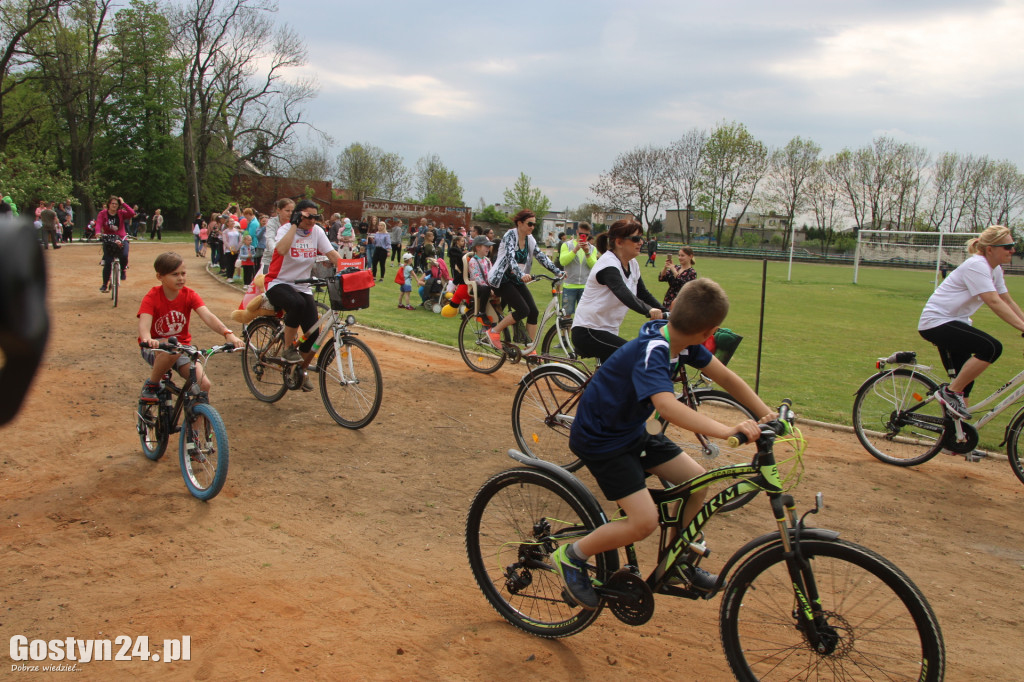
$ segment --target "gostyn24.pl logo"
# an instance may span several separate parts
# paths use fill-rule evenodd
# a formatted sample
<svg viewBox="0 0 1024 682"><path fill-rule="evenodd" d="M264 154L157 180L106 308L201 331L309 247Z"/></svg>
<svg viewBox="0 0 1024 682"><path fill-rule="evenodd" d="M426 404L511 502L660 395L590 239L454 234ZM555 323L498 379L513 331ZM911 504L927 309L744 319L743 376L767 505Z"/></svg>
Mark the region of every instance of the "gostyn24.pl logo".
<svg viewBox="0 0 1024 682"><path fill-rule="evenodd" d="M151 652L149 637L144 635L132 638L124 635L109 639L81 639L70 637L63 639L29 639L22 634L10 637L10 656L12 661L51 662L73 662L62 664L61 669L71 670L75 662L84 664L95 661L189 661L191 657L191 637L187 635L177 639L164 639L162 651ZM17 663L12 666L12 671L26 670L37 666Z"/></svg>

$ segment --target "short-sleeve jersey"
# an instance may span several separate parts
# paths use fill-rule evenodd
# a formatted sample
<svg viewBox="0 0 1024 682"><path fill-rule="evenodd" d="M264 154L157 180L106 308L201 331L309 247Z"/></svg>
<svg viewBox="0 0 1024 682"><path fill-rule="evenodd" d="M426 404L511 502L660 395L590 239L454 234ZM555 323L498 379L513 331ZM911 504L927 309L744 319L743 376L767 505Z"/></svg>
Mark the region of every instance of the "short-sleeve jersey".
<svg viewBox="0 0 1024 682"><path fill-rule="evenodd" d="M984 304L979 295L988 292L994 292L1001 295L1008 292L1001 266L992 268L984 256L977 254L967 259L948 276L933 293L926 304L919 321L918 330L932 329L946 323L956 321L972 324L970 317Z"/></svg>
<svg viewBox="0 0 1024 682"><path fill-rule="evenodd" d="M663 332L667 321L659 320L646 322L641 328L639 335L614 352L610 358L599 367L590 380L580 400L570 434L570 447L576 452L585 452L594 456L617 451L635 441L644 433L647 421L655 410L650 397L663 392L674 393L673 376L675 368L680 361L699 369L706 367L713 357L705 346L697 345L686 347L677 358L669 358L670 346Z"/></svg>
<svg viewBox="0 0 1024 682"><path fill-rule="evenodd" d="M150 334L153 339L166 339L175 336L180 344L191 344L191 339L189 327L191 311L206 305L197 292L185 286L172 301L164 294L162 285L151 288L141 302L137 317L149 313L153 318Z"/></svg>
<svg viewBox="0 0 1024 682"><path fill-rule="evenodd" d="M286 284L303 293L311 293L310 284L294 284L295 280L309 277L318 254L326 254L334 250L323 229L317 225L305 236L300 236L297 229L293 242L284 255L274 252L266 279L267 290L279 284ZM275 244L283 238L291 227L290 223L285 223L278 228Z"/></svg>

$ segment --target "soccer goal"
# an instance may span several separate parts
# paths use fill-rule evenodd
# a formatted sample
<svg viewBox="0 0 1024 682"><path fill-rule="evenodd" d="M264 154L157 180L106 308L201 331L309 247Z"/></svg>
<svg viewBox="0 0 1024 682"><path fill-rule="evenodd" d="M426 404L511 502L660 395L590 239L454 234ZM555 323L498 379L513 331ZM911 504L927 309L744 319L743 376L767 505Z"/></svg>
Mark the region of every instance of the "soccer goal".
<svg viewBox="0 0 1024 682"><path fill-rule="evenodd" d="M859 230L854 261L853 284L858 282L859 269L861 265L935 270L935 287L941 282L945 273L954 269L967 258L966 245L970 239L977 237L978 233L925 232L880 230Z"/></svg>

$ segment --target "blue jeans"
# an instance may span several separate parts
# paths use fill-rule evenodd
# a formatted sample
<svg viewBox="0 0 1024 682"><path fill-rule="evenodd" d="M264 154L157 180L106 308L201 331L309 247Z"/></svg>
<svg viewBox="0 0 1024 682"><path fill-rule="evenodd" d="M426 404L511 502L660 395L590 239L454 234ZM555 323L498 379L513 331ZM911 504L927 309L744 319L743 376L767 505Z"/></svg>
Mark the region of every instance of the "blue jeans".
<svg viewBox="0 0 1024 682"><path fill-rule="evenodd" d="M584 289L583 287L573 288L563 287L562 296L562 302L566 316L573 316L576 308L581 298Z"/></svg>

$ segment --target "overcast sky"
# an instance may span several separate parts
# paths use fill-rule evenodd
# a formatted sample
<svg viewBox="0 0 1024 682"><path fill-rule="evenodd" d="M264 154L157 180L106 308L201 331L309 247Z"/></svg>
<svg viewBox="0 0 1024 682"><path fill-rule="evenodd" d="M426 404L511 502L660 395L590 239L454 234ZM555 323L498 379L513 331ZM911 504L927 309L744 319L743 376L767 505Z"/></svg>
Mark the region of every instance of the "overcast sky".
<svg viewBox="0 0 1024 682"><path fill-rule="evenodd" d="M921 145L934 154L949 151L1008 159L1024 170L1024 0L913 0L692 2L629 0L473 2L286 0L277 18L295 28L306 41L310 60L303 72L319 81L319 97L306 108L312 123L335 139L332 158L351 142L369 143L402 155L410 169L423 154L435 153L460 177L467 206L498 202L522 171L550 198L554 209L572 208L592 197L588 189L620 153L645 144L665 145L693 127L712 129L721 121L738 121L769 146L778 148L797 135L821 144L825 153L864 146L880 134Z"/></svg>

